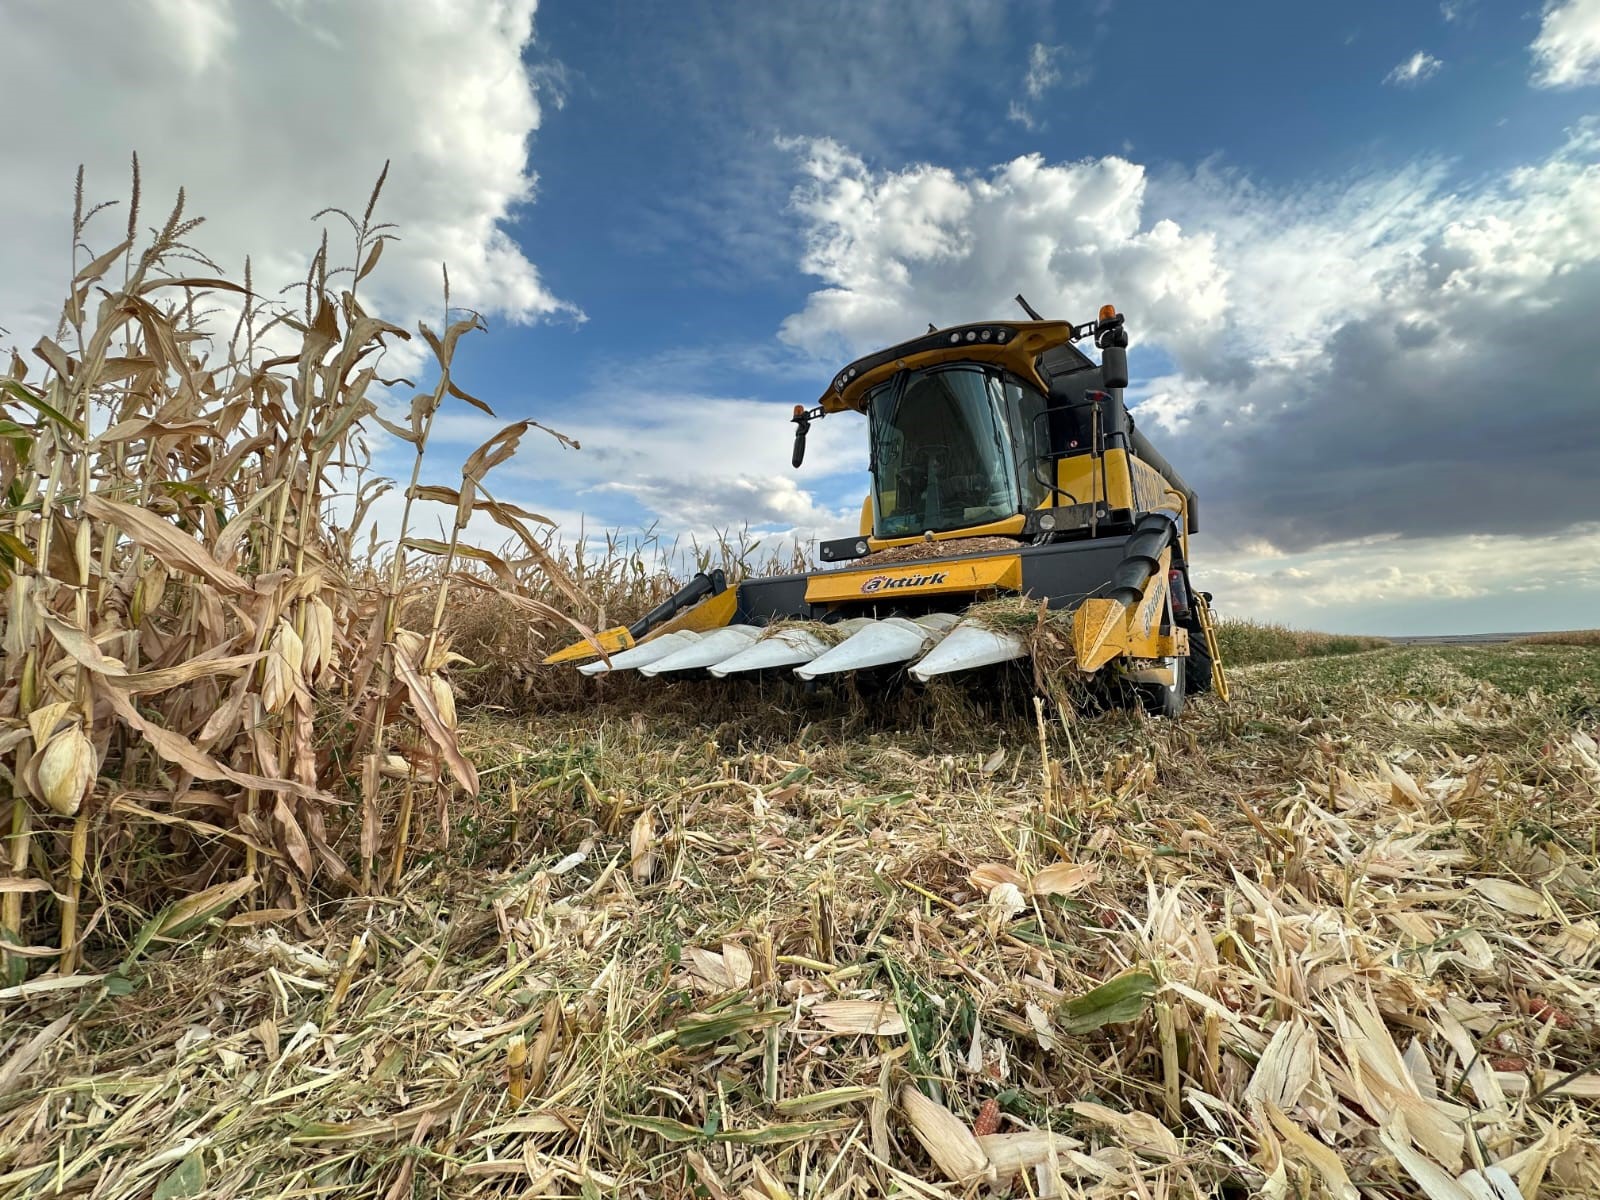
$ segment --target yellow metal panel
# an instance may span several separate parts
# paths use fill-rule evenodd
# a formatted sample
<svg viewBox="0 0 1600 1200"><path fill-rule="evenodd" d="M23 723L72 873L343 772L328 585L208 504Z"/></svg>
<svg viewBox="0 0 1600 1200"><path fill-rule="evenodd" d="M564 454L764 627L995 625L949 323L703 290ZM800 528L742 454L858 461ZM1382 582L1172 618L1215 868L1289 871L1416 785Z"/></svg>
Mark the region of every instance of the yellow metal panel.
<svg viewBox="0 0 1600 1200"><path fill-rule="evenodd" d="M703 631L729 625L737 609L737 588L730 588L705 600L652 630L636 642L625 627L616 627L597 634L596 639L608 655L651 640L664 634L680 630ZM593 641L584 639L551 654L541 661L547 665L588 660L599 656Z"/></svg>
<svg viewBox="0 0 1600 1200"><path fill-rule="evenodd" d="M873 529L874 515L872 498L870 492L863 500L860 517L859 532L862 537L870 537Z"/></svg>
<svg viewBox="0 0 1600 1200"><path fill-rule="evenodd" d="M1188 500L1186 496L1174 489L1154 467L1136 458L1129 458L1129 466L1132 474L1133 494L1139 508L1146 512L1165 507L1177 511L1181 518L1177 523L1181 549L1186 560L1188 551L1187 535L1188 519Z"/></svg>
<svg viewBox="0 0 1600 1200"><path fill-rule="evenodd" d="M1165 606L1169 588L1168 573L1170 565L1171 551L1169 547L1162 551L1157 568L1145 585L1141 599L1128 618L1128 645L1131 653L1139 657L1156 657L1149 648L1152 638L1159 635L1160 617Z"/></svg>
<svg viewBox="0 0 1600 1200"><path fill-rule="evenodd" d="M570 645L545 657L542 661L545 666L591 659L598 656L596 645L609 655L634 646L634 640L626 627L618 626L597 633L593 640L585 639Z"/></svg>
<svg viewBox="0 0 1600 1200"><path fill-rule="evenodd" d="M1066 493L1079 503L1103 502L1108 509L1130 509L1134 507L1129 471L1129 458L1124 450L1113 448L1100 457L1090 454L1076 455L1060 460L1057 469L1058 489ZM1104 470L1100 467L1103 456Z"/></svg>
<svg viewBox="0 0 1600 1200"><path fill-rule="evenodd" d="M1015 331L1006 343L962 342L906 355L887 362L857 377L840 392L831 387L819 398L819 404L829 413L850 409L861 410L867 393L902 369L919 369L949 361L969 361L997 363L1028 381L1042 393L1048 393L1048 385L1039 377L1034 365L1037 356L1047 349L1071 341L1071 324L1059 321L1038 322L997 322Z"/></svg>
<svg viewBox="0 0 1600 1200"><path fill-rule="evenodd" d="M1155 468L1136 458L1129 458L1128 462L1132 476L1134 498L1139 509L1148 511L1173 503L1173 497L1182 498Z"/></svg>
<svg viewBox="0 0 1600 1200"><path fill-rule="evenodd" d="M1085 673L1095 671L1117 656L1125 647L1126 630L1124 621L1125 607L1115 600L1100 598L1092 598L1082 602L1073 613L1072 630L1074 654L1078 668Z"/></svg>
<svg viewBox="0 0 1600 1200"><path fill-rule="evenodd" d="M641 642L647 642L666 633L684 630L700 632L729 625L737 609L737 587L731 587L706 599L652 630Z"/></svg>
<svg viewBox="0 0 1600 1200"><path fill-rule="evenodd" d="M811 576L804 599L810 603L863 602L905 595L925 595L969 593L993 589L1017 591L1021 585L1021 561L1019 556L1011 555L944 563L909 564L882 568L824 572Z"/></svg>
<svg viewBox="0 0 1600 1200"><path fill-rule="evenodd" d="M1164 636L1160 630L1160 618L1168 592L1167 574L1171 555L1170 547L1163 550L1157 569L1145 585L1138 603L1130 607L1108 598L1094 598L1084 601L1073 614L1073 639L1075 656L1080 670L1091 673L1120 656L1149 659L1174 656L1180 643L1187 645L1178 635L1182 630Z"/></svg>

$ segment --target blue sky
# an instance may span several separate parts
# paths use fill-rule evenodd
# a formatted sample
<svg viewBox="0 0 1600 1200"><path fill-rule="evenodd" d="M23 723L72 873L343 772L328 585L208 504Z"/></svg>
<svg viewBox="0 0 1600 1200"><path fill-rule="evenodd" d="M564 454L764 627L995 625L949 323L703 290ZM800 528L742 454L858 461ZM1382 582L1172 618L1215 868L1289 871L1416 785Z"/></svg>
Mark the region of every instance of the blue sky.
<svg viewBox="0 0 1600 1200"><path fill-rule="evenodd" d="M581 438L581 452L531 440L490 486L589 535L607 528L705 536L747 520L772 543L851 530L865 485L863 431L838 418L818 428L804 472L788 468L790 405L813 401L841 359L940 323L1007 314L1018 289L1049 315L1082 319L1109 300L1129 314L1140 421L1203 494L1210 523L1195 559L1223 610L1329 628L1389 632L1599 624L1599 383L1587 332L1600 299L1600 0L1313 5L1001 0L931 4L821 0L784 5L533 0L348 0L155 0L102 23L106 54L146 39L130 77L59 83L81 4L23 0L0 14L0 35L32 48L21 80L60 121L6 132L10 160L62 181L81 160L113 195L135 146L151 180L185 185L219 243L293 276L311 212L325 202L357 203L385 156L394 161L384 208L403 228L373 298L392 318L436 317L436 263L448 260L458 301L482 309L492 332L463 344L459 377L508 420L530 415ZM16 239L0 269L0 323L21 337L46 305L14 280L39 274L43 239ZM465 413L442 424L437 478L493 426ZM164 135L156 116L189 102L216 114L205 132ZM11 196L0 216L20 230L58 218L43 201Z"/></svg>

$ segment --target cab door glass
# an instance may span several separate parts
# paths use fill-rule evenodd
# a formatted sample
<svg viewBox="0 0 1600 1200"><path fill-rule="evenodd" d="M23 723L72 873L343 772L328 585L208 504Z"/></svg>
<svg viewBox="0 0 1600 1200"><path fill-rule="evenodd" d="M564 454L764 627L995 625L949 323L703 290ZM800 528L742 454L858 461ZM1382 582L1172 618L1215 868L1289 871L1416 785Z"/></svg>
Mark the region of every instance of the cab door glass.
<svg viewBox="0 0 1600 1200"><path fill-rule="evenodd" d="M1013 417L1002 378L994 369L965 365L919 371L897 385L883 385L870 400L877 536L892 538L915 536L926 531L942 532L990 523L1018 512L1017 456L1010 433Z"/></svg>

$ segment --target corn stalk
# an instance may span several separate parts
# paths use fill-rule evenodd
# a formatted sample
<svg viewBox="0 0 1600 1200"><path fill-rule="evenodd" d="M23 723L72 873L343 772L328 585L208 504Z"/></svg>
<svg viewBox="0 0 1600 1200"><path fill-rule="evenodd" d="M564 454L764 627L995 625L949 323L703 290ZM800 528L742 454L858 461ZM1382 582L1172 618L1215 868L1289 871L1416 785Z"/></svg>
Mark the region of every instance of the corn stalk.
<svg viewBox="0 0 1600 1200"><path fill-rule="evenodd" d="M422 326L438 378L413 404L409 430L379 416L377 359L405 331L363 310L356 288L377 266L390 227L373 220L382 178L359 220L338 209L355 233L355 264L333 267L326 237L311 258L302 303L292 313L232 280L187 244L199 222L184 215L183 197L144 246L133 241L138 176L127 237L99 255L88 252L81 178L73 226L74 272L58 335L32 347L40 377L16 354L0 383L0 660L0 782L6 843L0 858L0 966L11 983L42 959L71 972L95 949L79 944L84 907L112 940L129 932L116 923L169 902L183 888L294 909L316 888L359 886L344 864L340 797L358 763L362 882L368 885L386 806L426 784L444 809L452 789L478 786L455 727L444 595L456 559L486 554L462 542L476 481L511 453L531 421L511 426L471 459L460 490L447 488L459 513L441 565L428 574L411 565L409 551L434 549L406 536L414 501L439 501L420 481L433 416L451 396L489 410L452 380L454 345L478 318L450 323L441 339ZM379 425L414 445L401 537L386 573L353 556L354 537L326 525L324 509ZM240 309L228 346L216 351L202 311L220 297ZM426 628L399 626L406 596L429 583L438 589ZM359 477L358 521L386 485ZM409 815L396 823L395 879L411 832ZM520 526L516 509L494 517ZM508 567L502 587L519 587Z"/></svg>

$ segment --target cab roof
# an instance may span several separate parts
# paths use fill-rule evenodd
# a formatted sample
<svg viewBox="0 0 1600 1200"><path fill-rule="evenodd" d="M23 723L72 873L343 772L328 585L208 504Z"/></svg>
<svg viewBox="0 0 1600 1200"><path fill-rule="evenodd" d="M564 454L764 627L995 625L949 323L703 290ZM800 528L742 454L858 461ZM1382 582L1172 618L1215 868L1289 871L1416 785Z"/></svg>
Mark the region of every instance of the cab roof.
<svg viewBox="0 0 1600 1200"><path fill-rule="evenodd" d="M1064 321L988 321L939 329L859 358L842 369L818 401L824 411L864 410L867 393L902 369L919 369L944 363L971 362L999 365L1048 392L1051 377L1091 368L1096 365L1073 344L1074 326Z"/></svg>

